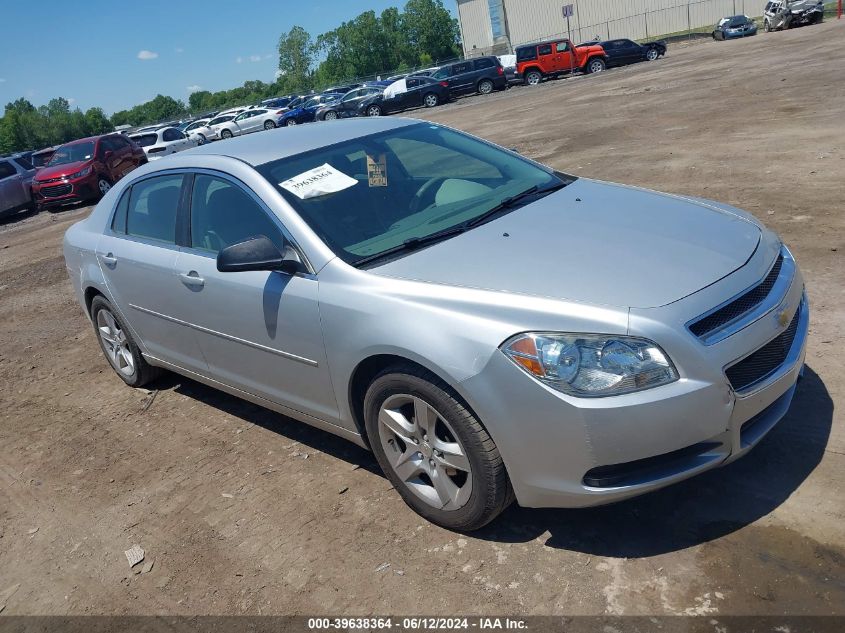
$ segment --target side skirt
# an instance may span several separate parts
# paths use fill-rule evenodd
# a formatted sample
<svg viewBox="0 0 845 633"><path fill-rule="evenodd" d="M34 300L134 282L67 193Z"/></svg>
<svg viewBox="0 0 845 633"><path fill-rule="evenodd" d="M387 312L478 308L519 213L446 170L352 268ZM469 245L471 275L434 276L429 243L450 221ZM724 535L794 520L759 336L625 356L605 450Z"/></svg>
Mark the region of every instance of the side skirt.
<svg viewBox="0 0 845 633"><path fill-rule="evenodd" d="M343 438L365 449L370 450L361 435L348 429L274 402L200 374L147 354L143 353L144 358L152 365L167 369L229 394L247 401Z"/></svg>

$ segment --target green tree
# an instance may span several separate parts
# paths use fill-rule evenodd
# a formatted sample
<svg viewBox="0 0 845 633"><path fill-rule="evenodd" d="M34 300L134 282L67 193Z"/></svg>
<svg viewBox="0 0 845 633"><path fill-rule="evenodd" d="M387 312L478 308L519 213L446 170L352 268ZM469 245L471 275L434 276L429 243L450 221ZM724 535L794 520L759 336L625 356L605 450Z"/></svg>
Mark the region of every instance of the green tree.
<svg viewBox="0 0 845 633"><path fill-rule="evenodd" d="M288 90L293 92L306 90L311 87L313 59L312 54L313 49L311 36L302 26L294 26L288 33L281 36L278 45L279 60L278 67L282 84Z"/></svg>
<svg viewBox="0 0 845 633"><path fill-rule="evenodd" d="M458 23L444 6L442 0L408 0L401 17L402 21L402 30L406 38L409 49L417 60L408 63L420 63L421 55L426 54L433 60L444 60L460 55L460 41Z"/></svg>

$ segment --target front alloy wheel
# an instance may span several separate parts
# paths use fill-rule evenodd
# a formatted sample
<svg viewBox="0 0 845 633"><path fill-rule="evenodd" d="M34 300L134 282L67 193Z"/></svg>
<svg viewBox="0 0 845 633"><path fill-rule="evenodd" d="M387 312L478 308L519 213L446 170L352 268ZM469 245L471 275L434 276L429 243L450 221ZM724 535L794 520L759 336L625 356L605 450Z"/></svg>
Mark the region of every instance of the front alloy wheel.
<svg viewBox="0 0 845 633"><path fill-rule="evenodd" d="M377 104L373 104L367 107L366 115L370 117L376 117L381 116L382 112L380 106L376 105Z"/></svg>
<svg viewBox="0 0 845 633"><path fill-rule="evenodd" d="M444 510L458 510L466 504L472 491L472 469L464 448L446 419L435 410L433 406L421 398L407 394L397 394L384 401L379 412L379 437L382 448L393 471L411 492L431 507Z"/></svg>
<svg viewBox="0 0 845 633"><path fill-rule="evenodd" d="M406 503L421 516L448 529L467 531L481 528L500 514L513 500L513 492L499 451L486 429L446 383L418 366L401 364L385 370L373 380L364 397L364 412L366 433L381 468Z"/></svg>
<svg viewBox="0 0 845 633"><path fill-rule="evenodd" d="M110 190L111 186L110 182L102 176L98 178L97 185L99 191L101 196L104 196Z"/></svg>
<svg viewBox="0 0 845 633"><path fill-rule="evenodd" d="M439 99L437 95L433 93L428 93L430 94L425 95L423 102L426 107L435 107L439 104Z"/></svg>
<svg viewBox="0 0 845 633"><path fill-rule="evenodd" d="M285 119L284 126L288 127L289 126L293 126L297 125L297 121L295 119L291 118L286 120Z"/></svg>
<svg viewBox="0 0 845 633"><path fill-rule="evenodd" d="M591 74L600 73L605 69L605 65L604 61L598 58L596 58L589 62L588 68L588 72Z"/></svg>
<svg viewBox="0 0 845 633"><path fill-rule="evenodd" d="M659 58L659 53L656 48L652 48L647 51L646 58L649 61L655 61Z"/></svg>

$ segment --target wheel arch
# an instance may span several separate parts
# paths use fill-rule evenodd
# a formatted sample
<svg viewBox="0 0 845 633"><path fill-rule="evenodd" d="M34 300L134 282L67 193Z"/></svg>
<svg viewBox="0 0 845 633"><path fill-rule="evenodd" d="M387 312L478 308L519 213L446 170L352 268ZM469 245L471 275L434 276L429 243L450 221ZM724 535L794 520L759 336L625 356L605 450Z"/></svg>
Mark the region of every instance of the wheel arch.
<svg viewBox="0 0 845 633"><path fill-rule="evenodd" d="M489 430L461 391L458 381L452 380L449 376L426 360L419 358L414 354L404 353L400 351L395 351L388 353L379 353L370 355L359 362L354 369L348 382L347 395L349 407L356 429L365 443L369 448L369 441L364 420L364 400L368 387L379 373L390 367L401 364L414 366L432 375L447 385L452 391L455 398L470 412L489 434Z"/></svg>

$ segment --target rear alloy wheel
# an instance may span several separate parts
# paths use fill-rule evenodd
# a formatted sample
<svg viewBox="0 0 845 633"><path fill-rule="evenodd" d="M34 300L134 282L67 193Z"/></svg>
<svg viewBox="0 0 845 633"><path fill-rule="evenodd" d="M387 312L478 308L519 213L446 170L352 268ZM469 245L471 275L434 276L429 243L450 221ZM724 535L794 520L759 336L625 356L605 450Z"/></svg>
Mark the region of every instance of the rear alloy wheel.
<svg viewBox="0 0 845 633"><path fill-rule="evenodd" d="M233 135L231 131L227 129L225 129L220 132L220 135L221 139L229 139L233 137Z"/></svg>
<svg viewBox="0 0 845 633"><path fill-rule="evenodd" d="M297 125L297 121L295 119L291 118L290 119L286 119L284 123L282 124L286 127L293 126Z"/></svg>
<svg viewBox="0 0 845 633"><path fill-rule="evenodd" d="M525 82L527 85L536 86L541 82L542 78L542 74L537 70L531 70L526 73L525 78Z"/></svg>
<svg viewBox="0 0 845 633"><path fill-rule="evenodd" d="M206 137L202 134L198 134L199 138L199 144L202 145L207 143L208 142Z"/></svg>
<svg viewBox="0 0 845 633"><path fill-rule="evenodd" d="M494 88L492 81L484 79L486 80L481 80L478 84L477 89L478 93L484 95L490 94Z"/></svg>
<svg viewBox="0 0 845 633"><path fill-rule="evenodd" d="M264 126L263 126L265 130L269 130L273 129L277 126L276 125L272 120L269 120L264 123Z"/></svg>
<svg viewBox="0 0 845 633"><path fill-rule="evenodd" d="M140 387L154 379L161 373L161 369L151 366L146 362L124 324L110 303L103 296L97 296L92 300L91 315L101 348L108 361L120 378L128 385L134 387Z"/></svg>
<svg viewBox="0 0 845 633"><path fill-rule="evenodd" d="M323 118L325 121L334 120L338 119L338 114L334 111L330 111L325 114Z"/></svg>
<svg viewBox="0 0 845 633"><path fill-rule="evenodd" d="M376 104L372 104L366 108L366 115L369 117L377 117L382 115L382 110L380 106Z"/></svg>
<svg viewBox="0 0 845 633"><path fill-rule="evenodd" d="M444 382L421 368L410 365L400 365L383 371L371 384L365 396L364 409L367 434L376 457L387 477L408 505L426 519L449 529L465 531L475 530L489 523L513 501L513 494L499 451L487 431Z"/></svg>
<svg viewBox="0 0 845 633"><path fill-rule="evenodd" d="M587 69L589 74L599 73L605 70L606 66L604 61L599 58L593 58L588 64Z"/></svg>
<svg viewBox="0 0 845 633"><path fill-rule="evenodd" d="M659 58L659 54L658 50L654 48L650 48L647 52L646 55L646 59L649 61L655 61Z"/></svg>
<svg viewBox="0 0 845 633"><path fill-rule="evenodd" d="M437 94L433 93L429 93L424 96L423 103L425 107L436 107L439 103L439 98Z"/></svg>
<svg viewBox="0 0 845 633"><path fill-rule="evenodd" d="M97 186L99 193L101 197L105 195L111 188L111 183L103 176L99 176L97 180Z"/></svg>

